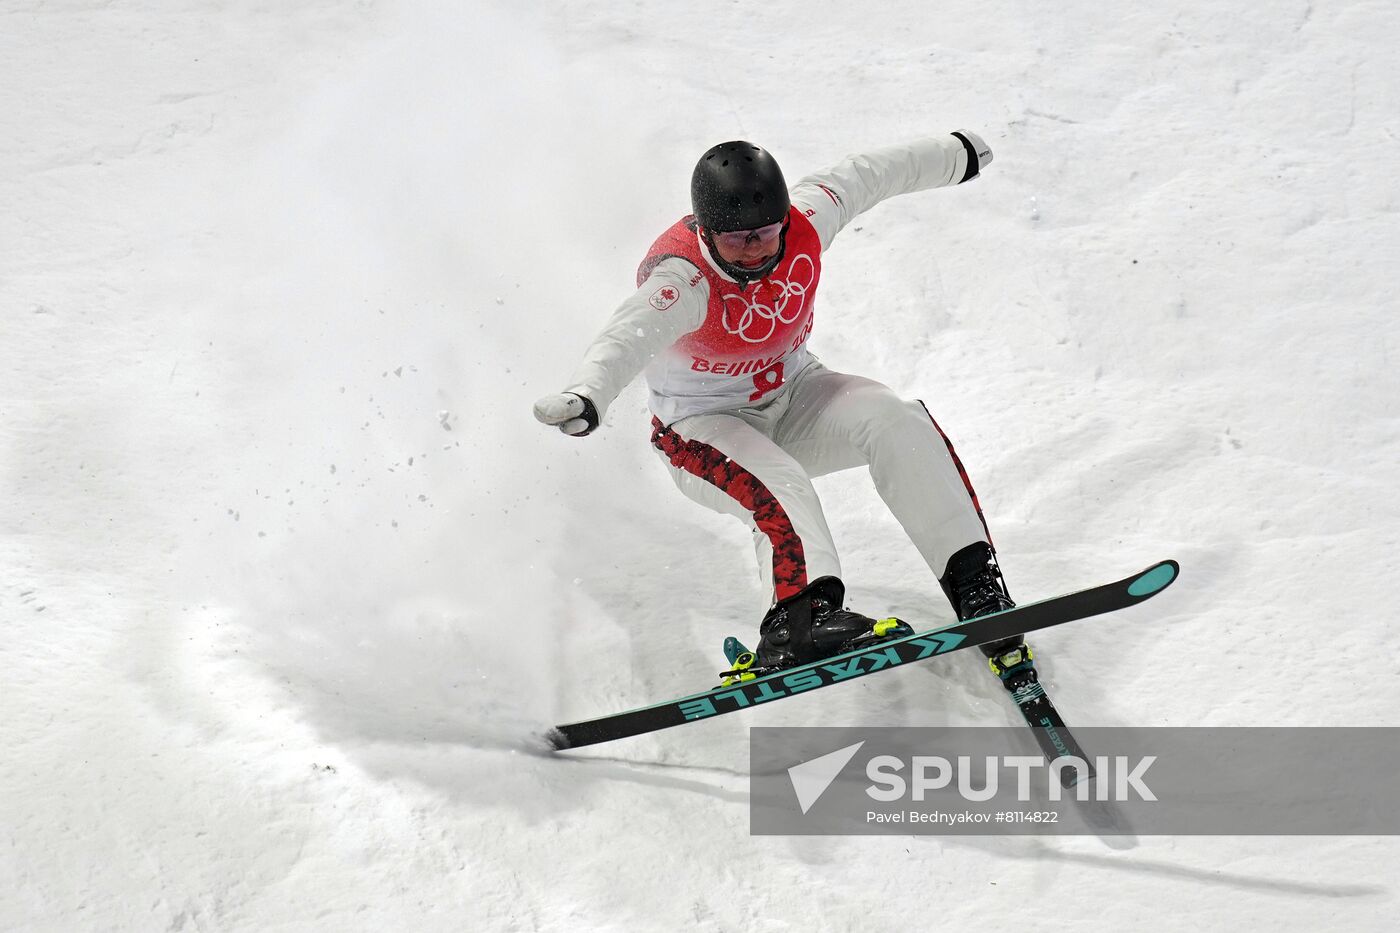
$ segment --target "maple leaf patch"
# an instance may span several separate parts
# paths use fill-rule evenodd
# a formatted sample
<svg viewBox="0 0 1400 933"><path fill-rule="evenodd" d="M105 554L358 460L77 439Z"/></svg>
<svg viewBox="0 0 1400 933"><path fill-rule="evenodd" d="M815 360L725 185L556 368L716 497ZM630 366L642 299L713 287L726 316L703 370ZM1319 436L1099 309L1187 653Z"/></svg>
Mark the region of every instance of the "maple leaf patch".
<svg viewBox="0 0 1400 933"><path fill-rule="evenodd" d="M672 286L662 286L652 293L649 299L650 305L659 311L664 311L671 307L679 298L679 290Z"/></svg>

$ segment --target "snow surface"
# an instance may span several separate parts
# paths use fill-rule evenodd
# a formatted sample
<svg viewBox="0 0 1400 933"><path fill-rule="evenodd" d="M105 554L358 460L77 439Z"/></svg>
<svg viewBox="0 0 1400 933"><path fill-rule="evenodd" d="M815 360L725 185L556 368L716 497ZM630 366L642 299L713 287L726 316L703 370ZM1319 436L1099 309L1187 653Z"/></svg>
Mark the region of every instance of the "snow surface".
<svg viewBox="0 0 1400 933"><path fill-rule="evenodd" d="M973 473L1015 595L1044 596L1175 556L1183 579L1149 608L1036 637L1044 677L1070 721L1087 725L1394 725L1391 571L1400 537L1397 289L1400 22L1391 3L1285 1L1125 6L1075 1L537 4L22 2L0 3L0 530L0 928L7 930L1182 930L1393 930L1400 845L1388 838L757 838L747 835L747 729L754 724L1013 724L1018 717L976 659L959 655L747 714L552 758L537 751L531 731L705 687L724 634L752 632L763 603L743 528L680 498L647 448L643 393L624 393L597 436L575 442L533 423L530 402L561 385L655 234L682 212L693 158L717 139L749 137L772 149L794 177L857 150L966 126L986 135L997 161L977 184L889 201L845 231L828 257L815 350L833 368L869 374L929 403ZM938 624L949 614L927 570L857 470L821 481L856 607Z"/></svg>

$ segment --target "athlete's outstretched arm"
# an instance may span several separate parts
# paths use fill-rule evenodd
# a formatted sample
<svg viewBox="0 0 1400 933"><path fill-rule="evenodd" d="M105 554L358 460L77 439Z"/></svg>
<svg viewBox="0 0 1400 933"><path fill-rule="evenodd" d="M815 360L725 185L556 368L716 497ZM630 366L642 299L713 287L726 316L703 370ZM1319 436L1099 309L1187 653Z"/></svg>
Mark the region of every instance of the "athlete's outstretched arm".
<svg viewBox="0 0 1400 933"><path fill-rule="evenodd" d="M802 178L792 190L792 200L806 214L817 229L824 250L829 247L836 234L853 219L885 199L902 194L963 183L976 177L992 160L991 148L976 134L965 129L947 135L918 140L905 145L882 148L849 156L829 169Z"/></svg>
<svg viewBox="0 0 1400 933"><path fill-rule="evenodd" d="M661 262L635 292L618 306L586 351L563 392L542 397L535 405L535 417L543 423L557 425L565 433L578 437L593 431L619 393L638 375L657 354L703 324L708 301L708 284L693 265L675 256Z"/></svg>

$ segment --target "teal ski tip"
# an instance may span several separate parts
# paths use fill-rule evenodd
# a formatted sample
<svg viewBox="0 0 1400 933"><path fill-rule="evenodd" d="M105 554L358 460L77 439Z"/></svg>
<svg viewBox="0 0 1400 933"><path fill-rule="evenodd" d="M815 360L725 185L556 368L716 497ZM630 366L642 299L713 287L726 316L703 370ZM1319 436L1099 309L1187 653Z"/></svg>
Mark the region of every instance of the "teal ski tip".
<svg viewBox="0 0 1400 933"><path fill-rule="evenodd" d="M1144 598L1160 591L1173 582L1179 574L1179 564L1173 560L1168 560L1145 572L1135 579L1128 587L1128 595L1137 598Z"/></svg>

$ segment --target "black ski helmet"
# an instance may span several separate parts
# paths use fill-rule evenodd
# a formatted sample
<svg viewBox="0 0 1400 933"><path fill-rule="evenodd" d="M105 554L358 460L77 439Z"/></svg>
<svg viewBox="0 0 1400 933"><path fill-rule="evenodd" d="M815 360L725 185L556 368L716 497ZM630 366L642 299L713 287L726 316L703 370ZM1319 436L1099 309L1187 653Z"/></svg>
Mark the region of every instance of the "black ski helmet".
<svg viewBox="0 0 1400 933"><path fill-rule="evenodd" d="M732 141L715 145L701 157L692 174L691 193L693 213L699 225L707 230L719 232L753 229L781 221L787 216L790 204L786 182L776 160L764 149L746 141Z"/></svg>

